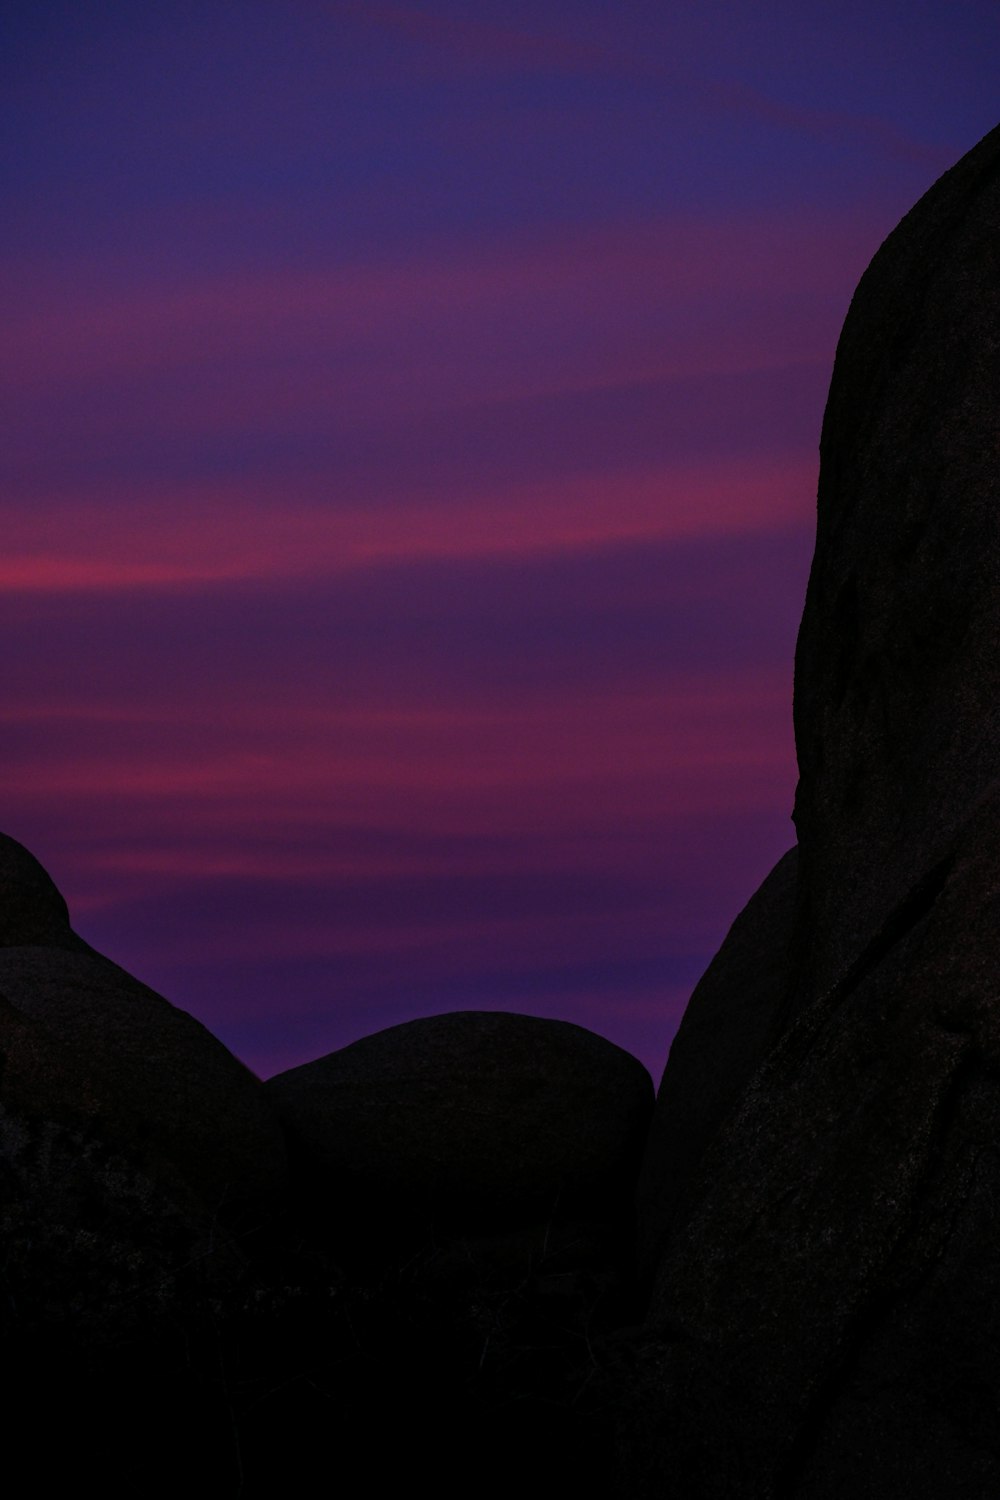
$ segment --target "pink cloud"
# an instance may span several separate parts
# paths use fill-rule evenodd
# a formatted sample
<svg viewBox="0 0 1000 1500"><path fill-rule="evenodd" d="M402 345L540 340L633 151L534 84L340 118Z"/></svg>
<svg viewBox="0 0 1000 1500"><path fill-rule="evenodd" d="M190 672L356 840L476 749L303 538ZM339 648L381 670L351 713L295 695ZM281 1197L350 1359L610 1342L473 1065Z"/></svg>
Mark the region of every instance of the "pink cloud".
<svg viewBox="0 0 1000 1500"><path fill-rule="evenodd" d="M849 288L872 244L872 223L839 219L834 225L818 213L720 220L679 219L560 233L499 246L482 244L443 249L417 262L348 263L316 269L269 273L237 272L195 283L150 285L118 291L96 282L87 288L18 266L6 266L9 294L3 364L14 387L57 381L89 381L108 374L133 377L145 370L183 368L200 362L245 360L259 351L283 349L302 361L311 349L354 360L360 351L378 348L389 361L418 333L422 358L435 357L424 336L444 337L444 352L472 344L505 347L528 316L540 330L530 350L536 360L546 326L578 326L585 307L588 327L599 329L603 308L613 308L616 324L626 328L628 316L648 317L652 307L672 307L683 328L696 310L699 331L705 333L703 301L711 318L711 298L736 292L742 300L822 294ZM677 369L669 326L662 331L655 354L647 340L644 357L659 371ZM586 380L605 376L601 366L580 377L577 340L562 352L562 369ZM323 369L311 368L311 377L323 385Z"/></svg>
<svg viewBox="0 0 1000 1500"><path fill-rule="evenodd" d="M860 138L882 154L941 173L954 162L954 152L917 139L880 116L833 110L824 110L788 103L744 83L730 80L705 86L706 99L720 103L731 112L753 117L767 123L822 139L848 140Z"/></svg>
<svg viewBox="0 0 1000 1500"><path fill-rule="evenodd" d="M498 826L506 836L615 827L625 842L652 819L727 807L749 809L789 770L787 672L757 672L706 679L675 679L637 693L553 697L484 709L466 703L460 711L342 713L286 697L269 713L254 699L252 678L217 708L216 722L202 723L183 702L164 705L164 722L136 720L141 733L117 738L105 727L123 714L96 706L90 711L101 730L100 753L87 754L73 728L88 712L81 703L35 710L43 734L23 758L8 754L4 788L13 800L112 807L137 831L169 833L175 860L188 841L188 821L197 819L191 861L202 862L207 829L223 863L233 860L231 840L238 835L241 859L253 861L256 837L269 851L275 830L297 833L305 816L314 830L356 826L454 835ZM31 724L31 708L14 703L0 715L0 723ZM319 856L307 846L303 858L311 869ZM339 856L326 847L322 857L339 868ZM597 859L610 858L606 843Z"/></svg>
<svg viewBox="0 0 1000 1500"><path fill-rule="evenodd" d="M89 498L48 495L7 509L4 554L0 561L0 591L54 593L178 588L250 580L330 577L412 561L515 558L599 547L615 542L657 541L756 532L810 521L816 480L816 459L806 453L748 464L741 458L614 474L572 475L553 481L467 495L463 504L434 500L355 504L344 494L331 506L299 501L256 483L197 486L160 495L152 505L148 487L139 506L130 490Z"/></svg>

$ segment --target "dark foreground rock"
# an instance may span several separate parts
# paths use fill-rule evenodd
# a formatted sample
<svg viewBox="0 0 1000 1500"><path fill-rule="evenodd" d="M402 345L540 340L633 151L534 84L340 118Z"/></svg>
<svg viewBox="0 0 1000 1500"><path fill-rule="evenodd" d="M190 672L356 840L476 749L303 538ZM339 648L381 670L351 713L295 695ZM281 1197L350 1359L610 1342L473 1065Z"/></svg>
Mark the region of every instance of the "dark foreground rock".
<svg viewBox="0 0 1000 1500"><path fill-rule="evenodd" d="M440 1486L446 1453L458 1492L489 1455L479 1485L503 1476L506 1489L523 1487L528 1462L532 1484L562 1486L572 1469L579 1484L611 1485L610 1407L600 1382L599 1339L635 1314L633 1191L652 1103L652 1080L637 1060L598 1036L570 1023L508 1013L466 1012L431 1017L394 1027L270 1080L266 1088L285 1124L298 1181L297 1214L303 1242L345 1266L349 1287L368 1286L380 1320L394 1310L374 1343L397 1365L400 1329L410 1329L408 1355L420 1367L401 1411L421 1411L422 1434L436 1433L437 1461L429 1471Z"/></svg>
<svg viewBox="0 0 1000 1500"><path fill-rule="evenodd" d="M271 1079L265 1089L311 1167L308 1192L315 1201L349 1195L402 1216L417 1214L446 1225L490 1229L571 1216L602 1220L627 1213L652 1106L652 1086L647 1071L628 1053L581 1027L566 1022L516 1014L472 1011L433 1016L396 1026Z"/></svg>
<svg viewBox="0 0 1000 1500"><path fill-rule="evenodd" d="M226 1431L215 1358L198 1354L217 1349L220 1308L244 1303L249 1282L246 1256L184 1177L139 1131L130 1108L94 1078L85 1058L5 1000L0 1002L0 1328L4 1351L5 1453L13 1475L31 1475L30 1488L68 1494L87 1481L114 1495L146 1492L157 1483L189 1471L201 1437L212 1430ZM207 1452L208 1483L232 1470L229 1454Z"/></svg>
<svg viewBox="0 0 1000 1500"><path fill-rule="evenodd" d="M209 1212L236 1229L247 1229L276 1211L286 1182L285 1143L260 1083L204 1026L96 952L34 946L0 948L0 992L19 1013L38 1022L75 1057L80 1068L106 1098L114 1100L120 1117L130 1116L134 1138L147 1154L155 1153L199 1194Z"/></svg>
<svg viewBox="0 0 1000 1500"><path fill-rule="evenodd" d="M24 846L8 836L0 834L0 947L32 945L86 951L87 945L72 931L66 901L42 865Z"/></svg>
<svg viewBox="0 0 1000 1500"><path fill-rule="evenodd" d="M5 1456L12 1470L30 1467L33 1486L60 1494L94 1481L110 1496L189 1489L222 1497L309 1493L333 1461L344 1493L397 1493L419 1481L443 1496L609 1491L613 1478L612 1407L602 1384L601 1340L631 1311L632 1191L653 1094L650 1078L633 1058L578 1027L524 1017L465 1014L397 1028L262 1086L200 1025L76 938L58 890L27 850L7 844L7 947L0 946L0 1324L10 1381L5 1385ZM285 1145L271 1099L281 1102L296 1168L297 1201L285 1181ZM59 1440L38 1443L38 1412Z"/></svg>
<svg viewBox="0 0 1000 1500"><path fill-rule="evenodd" d="M719 952L694 991L670 1051L647 1144L637 1194L640 1235L638 1255L644 1281L653 1274L668 1234L683 1217L686 1203L698 1200L702 1157L771 1047L787 993L797 890L797 850L792 849L781 860L737 918Z"/></svg>
<svg viewBox="0 0 1000 1500"><path fill-rule="evenodd" d="M137 1132L131 1110L96 1080L85 1058L5 1000L0 1000L0 1236L3 1247L3 1297L0 1301L0 1325L7 1341L20 1335L29 1340L45 1338L46 1330L72 1328L90 1343L112 1342L145 1332L176 1296L186 1296L190 1285L215 1288L239 1274L243 1259L186 1180Z"/></svg>
<svg viewBox="0 0 1000 1500"><path fill-rule="evenodd" d="M782 1000L774 947L785 925L766 886L728 940L739 961L725 959L697 1003L676 1068L681 1093L712 1061L694 1042L748 994L754 1013L770 1014L770 1043L738 1088L739 1065L726 1061L727 1109L661 1099L656 1130L665 1132L644 1180L645 1236L661 1246L648 1321L622 1392L620 1495L635 1500L677 1492L692 1500L836 1500L840 1497L977 1497L1000 1492L1000 879L1000 468L1000 130L935 186L886 242L860 285L843 332L824 426L817 547L796 663L799 877ZM748 983L742 954L761 954L760 984ZM700 1163L692 1173L681 1140L689 1123ZM683 1203L663 1227L662 1201ZM730 1049L745 1023L732 1022Z"/></svg>
<svg viewBox="0 0 1000 1500"><path fill-rule="evenodd" d="M835 982L905 899L914 884L944 856L955 833L997 781L1000 738L1000 473L1000 274L996 255L1000 210L1000 136L995 130L932 188L883 245L857 288L841 337L823 425L816 548L796 654L795 725L800 777L795 812L804 875L799 1003Z"/></svg>

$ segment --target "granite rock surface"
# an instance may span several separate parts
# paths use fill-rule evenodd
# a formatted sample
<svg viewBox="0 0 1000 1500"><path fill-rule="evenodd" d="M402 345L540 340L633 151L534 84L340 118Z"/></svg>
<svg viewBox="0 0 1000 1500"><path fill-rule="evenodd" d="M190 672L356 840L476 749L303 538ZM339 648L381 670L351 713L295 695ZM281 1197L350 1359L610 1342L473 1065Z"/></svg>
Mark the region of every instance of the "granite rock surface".
<svg viewBox="0 0 1000 1500"><path fill-rule="evenodd" d="M735 921L720 950L692 994L672 1046L660 1086L638 1184L639 1262L644 1277L652 1275L666 1238L701 1192L700 1167L706 1151L768 1052L786 999L797 890L797 849L786 853Z"/></svg>
<svg viewBox="0 0 1000 1500"><path fill-rule="evenodd" d="M130 1114L137 1143L172 1165L201 1196L207 1208L224 1221L243 1226L273 1210L283 1189L286 1166L284 1140L259 1081L201 1024L95 951L28 946L0 948L0 993L15 1010L40 1024L71 1053L100 1094L114 1102L119 1115Z"/></svg>
<svg viewBox="0 0 1000 1500"><path fill-rule="evenodd" d="M626 1053L577 1026L508 1015L449 1015L394 1029L263 1086L198 1023L76 938L57 888L27 851L7 840L0 912L0 1166L0 1329L16 1380L6 1388L6 1458L55 1494L95 1481L110 1496L189 1487L244 1499L310 1491L331 1455L381 1493L406 1489L418 1475L443 1496L493 1493L507 1495L529 1482L543 1491L609 1489L613 1459L608 1406L595 1379L600 1338L620 1324L632 1297L632 1193L653 1093L648 1073ZM38 1445L39 1410L59 1440ZM286 1147L296 1166L293 1182L285 1177Z"/></svg>
<svg viewBox="0 0 1000 1500"><path fill-rule="evenodd" d="M508 1013L469 1011L433 1016L392 1027L267 1081L266 1091L293 1138L313 1162L312 1191L318 1194L357 1190L376 1202L410 1205L446 1222L507 1226L580 1211L597 1218L621 1211L630 1199L652 1105L652 1085L646 1070L628 1053L581 1027L566 1022Z"/></svg>
<svg viewBox="0 0 1000 1500"><path fill-rule="evenodd" d="M840 979L863 946L880 931L920 877L942 859L981 798L990 796L1000 774L1000 472L1000 130L995 130L930 189L878 251L855 293L840 339L822 430L816 546L796 653L794 712L800 779L795 808L802 867L799 1004Z"/></svg>

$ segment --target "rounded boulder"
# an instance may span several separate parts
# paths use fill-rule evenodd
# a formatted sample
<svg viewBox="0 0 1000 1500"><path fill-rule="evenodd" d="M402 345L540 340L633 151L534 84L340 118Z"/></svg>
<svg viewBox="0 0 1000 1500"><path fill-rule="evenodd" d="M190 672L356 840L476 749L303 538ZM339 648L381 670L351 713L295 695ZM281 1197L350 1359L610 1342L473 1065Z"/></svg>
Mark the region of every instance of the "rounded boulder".
<svg viewBox="0 0 1000 1500"><path fill-rule="evenodd" d="M96 952L29 946L0 948L0 993L18 1013L42 1025L129 1126L136 1147L162 1158L179 1171L209 1209L231 1224L247 1225L268 1212L283 1188L285 1176L284 1141L259 1080L195 1019Z"/></svg>
<svg viewBox="0 0 1000 1500"><path fill-rule="evenodd" d="M298 1147L312 1161L315 1188L363 1189L372 1201L415 1206L439 1218L514 1219L544 1213L608 1214L631 1194L652 1106L652 1080L637 1059L606 1040L572 1023L509 1013L472 1011L433 1016L392 1027L270 1079L265 1088Z"/></svg>

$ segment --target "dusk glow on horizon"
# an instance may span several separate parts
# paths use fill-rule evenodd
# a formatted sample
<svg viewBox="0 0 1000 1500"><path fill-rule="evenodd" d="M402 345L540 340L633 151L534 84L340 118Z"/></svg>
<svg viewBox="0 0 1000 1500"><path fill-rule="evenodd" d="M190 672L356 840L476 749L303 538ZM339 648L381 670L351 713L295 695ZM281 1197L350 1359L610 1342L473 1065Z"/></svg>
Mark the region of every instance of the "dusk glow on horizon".
<svg viewBox="0 0 1000 1500"><path fill-rule="evenodd" d="M273 0L82 6L44 2L5 6L4 479L3 830L36 853L66 896L77 932L201 1021L263 1077L419 1014L486 1008L562 1017L593 1029L637 1054L658 1078L687 997L738 911L793 838L792 662L813 540L819 432L837 338L855 285L880 242L929 185L996 123L1000 12L993 3L843 5L494 0L275 4Z"/></svg>

